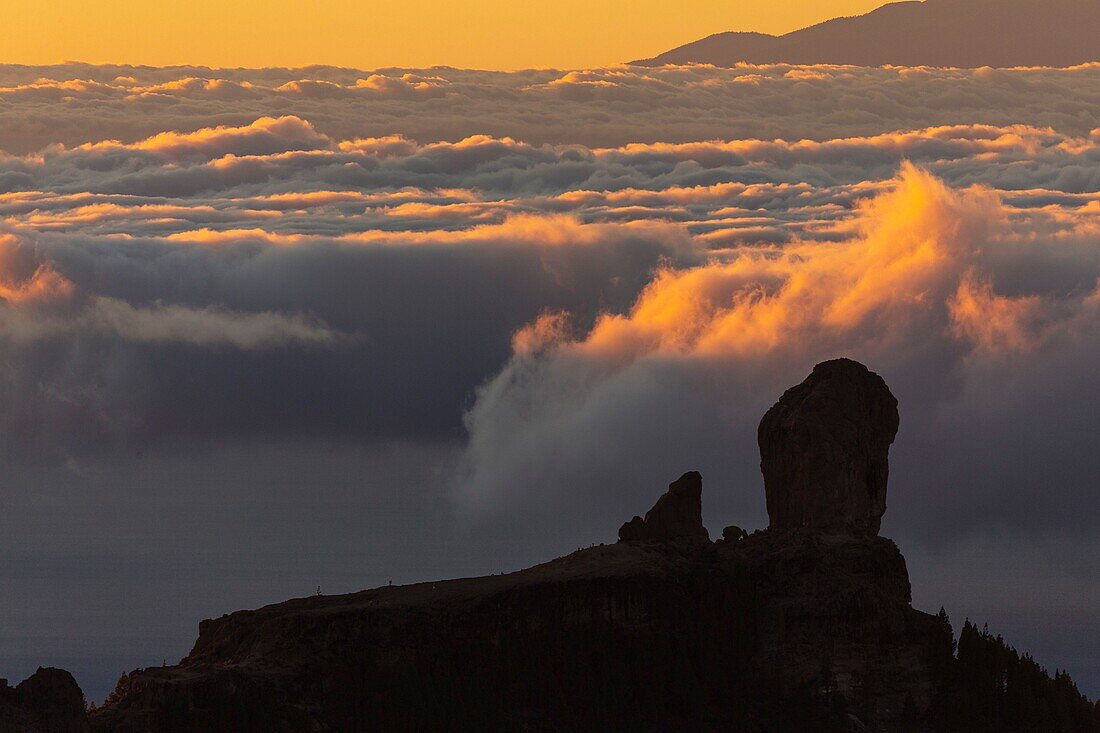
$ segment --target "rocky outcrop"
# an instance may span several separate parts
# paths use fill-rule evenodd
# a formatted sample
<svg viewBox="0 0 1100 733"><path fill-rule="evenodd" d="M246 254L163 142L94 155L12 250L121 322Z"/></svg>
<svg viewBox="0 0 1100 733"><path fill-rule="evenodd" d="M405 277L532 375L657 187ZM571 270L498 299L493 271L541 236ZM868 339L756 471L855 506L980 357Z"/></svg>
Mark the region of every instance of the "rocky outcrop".
<svg viewBox="0 0 1100 733"><path fill-rule="evenodd" d="M857 362L844 358L818 364L806 380L787 391L760 421L758 437L770 525L773 529L830 530L877 534L885 511L888 474L888 453L899 426L898 403L882 378Z"/></svg>
<svg viewBox="0 0 1100 733"><path fill-rule="evenodd" d="M702 478L698 472L690 471L668 486L668 490L646 514L644 519L636 515L619 529L619 541L663 542L685 540L709 542L709 536L702 522L702 506L701 502Z"/></svg>
<svg viewBox="0 0 1100 733"><path fill-rule="evenodd" d="M932 671L943 648L935 618L911 609L905 564L893 542L879 538L786 538L765 531L734 543L623 543L596 547L511 575L379 589L348 596L306 598L203 622L195 648L179 666L135 671L121 682L116 696L94 719L98 731L197 730L275 731L460 730L825 730L854 716L864 724L891 730L908 724L904 716L927 709L936 684Z"/></svg>
<svg viewBox="0 0 1100 733"><path fill-rule="evenodd" d="M0 680L0 733L84 733L88 731L83 694L71 674L61 669L40 667L34 674L13 688L8 685L6 680Z"/></svg>
<svg viewBox="0 0 1100 733"><path fill-rule="evenodd" d="M93 730L107 733L218 731L238 732L482 730L505 731L861 731L962 732L1014 730L1011 707L995 728L971 704L970 662L953 657L953 637L946 619L912 609L905 561L891 540L865 535L778 532L769 530L732 542L625 542L591 548L509 575L379 588L345 596L304 598L202 622L196 647L178 666L138 670L124 677L112 699L92 716ZM1078 717L1050 714L1031 731L1093 731L1090 705L1066 684L1043 677L1042 711L1067 710ZM1003 694L990 687L991 705L1003 704ZM975 680L1005 679L982 672Z"/></svg>
<svg viewBox="0 0 1100 733"><path fill-rule="evenodd" d="M526 731L884 731L1097 733L1093 709L1064 675L1051 680L1035 663L967 623L956 649L948 618L913 610L905 561L893 542L874 534L885 507L886 453L897 429L896 404L882 380L853 361L820 364L806 382L787 392L761 423L761 447L772 528L751 533L732 525L712 544L701 524L701 477L693 471L680 478L647 514L623 525L618 544L594 547L509 575L380 588L342 596L313 596L203 621L193 650L179 665L136 670L122 678L114 694L91 715L92 730L102 733L229 731L236 733L459 730Z"/></svg>

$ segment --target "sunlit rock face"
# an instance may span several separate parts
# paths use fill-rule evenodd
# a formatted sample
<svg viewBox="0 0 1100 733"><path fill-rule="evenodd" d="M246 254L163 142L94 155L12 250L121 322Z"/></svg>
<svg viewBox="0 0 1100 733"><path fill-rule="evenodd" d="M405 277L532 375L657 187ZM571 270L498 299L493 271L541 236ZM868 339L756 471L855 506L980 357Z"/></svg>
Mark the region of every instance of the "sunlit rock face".
<svg viewBox="0 0 1100 733"><path fill-rule="evenodd" d="M636 516L620 528L619 541L646 541L657 542L681 540L709 541L709 535L701 521L701 504L702 476L697 472L691 470L669 485L668 490L646 514L645 519Z"/></svg>
<svg viewBox="0 0 1100 733"><path fill-rule="evenodd" d="M776 529L808 529L877 534L885 511L888 476L888 453L899 426L898 403L882 378L861 364L846 358L820 363L804 382L786 391L760 422L758 433L770 526Z"/></svg>

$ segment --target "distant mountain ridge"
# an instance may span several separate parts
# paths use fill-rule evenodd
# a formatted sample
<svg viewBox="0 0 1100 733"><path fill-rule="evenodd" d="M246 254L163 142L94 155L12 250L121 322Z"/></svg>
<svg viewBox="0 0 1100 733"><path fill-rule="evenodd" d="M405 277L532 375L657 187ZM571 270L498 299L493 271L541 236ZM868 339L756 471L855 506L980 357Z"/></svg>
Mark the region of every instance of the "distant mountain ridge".
<svg viewBox="0 0 1100 733"><path fill-rule="evenodd" d="M1100 60L1100 0L911 0L887 4L862 16L837 18L780 36L759 33L729 32L715 34L634 64L653 65L700 63L727 66L743 63L837 64L867 66L887 65L954 67L1070 66Z"/></svg>

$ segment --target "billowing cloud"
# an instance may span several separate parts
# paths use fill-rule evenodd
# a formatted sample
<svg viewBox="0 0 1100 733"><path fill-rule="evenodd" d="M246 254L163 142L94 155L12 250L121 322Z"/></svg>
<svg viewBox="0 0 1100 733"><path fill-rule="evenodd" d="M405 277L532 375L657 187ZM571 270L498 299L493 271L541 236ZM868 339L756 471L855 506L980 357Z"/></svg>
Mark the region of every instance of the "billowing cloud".
<svg viewBox="0 0 1100 733"><path fill-rule="evenodd" d="M903 418L888 525L934 537L955 528L1009 525L1024 535L1085 535L1094 522L1091 477L1100 469L1089 448L1100 406L1088 385L1100 357L1099 233L1090 217L1052 237L1044 217L1013 211L988 187L952 190L925 171L908 164L886 190L860 204L854 218L836 224L833 238L712 252L705 265L661 267L628 310L604 313L587 328L569 328L568 314L548 312L517 333L510 362L480 389L466 417L469 440L458 498L468 513L487 518L518 513L556 518L576 506L601 506L597 516L623 517L645 477L698 468L737 488L716 491L722 511L764 521L753 437L757 421L770 402L818 361L844 354L859 358L882 372L902 400ZM1048 484L1050 475L1060 476L1056 490Z"/></svg>
<svg viewBox="0 0 1100 733"><path fill-rule="evenodd" d="M197 308L158 302L146 307L137 307L119 298L97 296L85 297L79 286L58 272L51 262L42 260L32 247L13 234L0 235L0 340L15 344L61 338L86 338L104 335L134 343L174 343L198 346L228 346L244 350L296 343L331 345L346 337L329 329L322 323L308 317L270 312L242 313L215 306Z"/></svg>
<svg viewBox="0 0 1100 733"><path fill-rule="evenodd" d="M176 305L137 308L122 300L111 298L95 298L75 314L66 315L20 312L8 308L0 311L0 337L14 341L42 340L67 335L108 335L124 341L140 343L171 343L199 346L227 346L242 349L253 349L299 343L325 345L337 342L342 338L321 324L300 316L287 316L270 312L258 313L240 313L212 307L192 308Z"/></svg>

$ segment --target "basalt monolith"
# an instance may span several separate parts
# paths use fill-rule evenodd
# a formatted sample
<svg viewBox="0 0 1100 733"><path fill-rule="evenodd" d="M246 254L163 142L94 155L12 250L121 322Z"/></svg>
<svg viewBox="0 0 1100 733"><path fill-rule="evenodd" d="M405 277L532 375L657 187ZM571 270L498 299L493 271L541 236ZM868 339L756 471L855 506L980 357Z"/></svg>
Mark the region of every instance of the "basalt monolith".
<svg viewBox="0 0 1100 733"><path fill-rule="evenodd" d="M760 422L758 436L770 526L776 529L840 531L858 534L877 534L886 506L889 446L893 443L899 424L898 404L882 377L851 359L838 359L818 364L804 382L787 390Z"/></svg>

